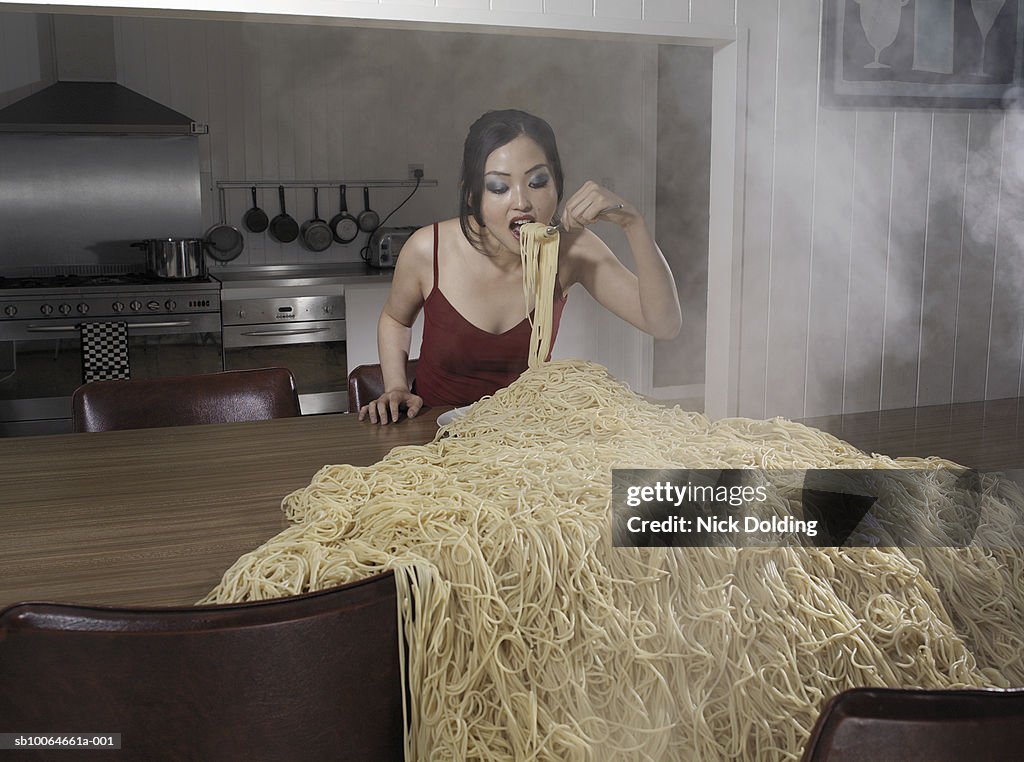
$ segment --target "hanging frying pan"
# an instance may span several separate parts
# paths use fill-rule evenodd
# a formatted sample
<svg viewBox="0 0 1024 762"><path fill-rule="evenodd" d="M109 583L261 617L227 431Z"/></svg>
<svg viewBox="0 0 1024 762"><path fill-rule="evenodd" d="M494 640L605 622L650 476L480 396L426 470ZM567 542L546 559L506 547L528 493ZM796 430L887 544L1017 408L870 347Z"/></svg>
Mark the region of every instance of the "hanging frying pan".
<svg viewBox="0 0 1024 762"><path fill-rule="evenodd" d="M313 204L314 214L313 218L303 223L301 230L301 241L304 247L315 252L320 252L325 250L331 245L333 238L332 230L325 221L319 218L318 203L318 188L314 186L313 191L314 200Z"/></svg>
<svg viewBox="0 0 1024 762"><path fill-rule="evenodd" d="M269 228L270 235L279 242L284 243L290 243L296 240L299 234L299 224L286 212L284 187L282 184L279 188L279 199L281 212L270 221Z"/></svg>
<svg viewBox="0 0 1024 762"><path fill-rule="evenodd" d="M370 208L369 197L369 188L365 185L363 189L364 203L364 210L358 216L357 220L359 229L364 232L371 233L379 226L380 219L378 214Z"/></svg>
<svg viewBox="0 0 1024 762"><path fill-rule="evenodd" d="M340 210L328 223L332 231L333 239L340 244L348 244L356 238L359 232L359 223L348 211L347 204L347 185L340 185Z"/></svg>
<svg viewBox="0 0 1024 762"><path fill-rule="evenodd" d="M244 248L244 238L238 229L225 223L225 209L223 189L220 190L220 204L221 222L207 230L203 241L204 249L209 256L218 261L227 262L237 258Z"/></svg>
<svg viewBox="0 0 1024 762"><path fill-rule="evenodd" d="M241 253L244 247L244 238L238 229L225 223L221 223L212 227L206 232L204 242L207 254L217 261L226 262L233 260Z"/></svg>
<svg viewBox="0 0 1024 762"><path fill-rule="evenodd" d="M269 222L267 214L258 206L257 199L257 190L255 185L251 187L252 199L252 207L245 214L243 218L243 223L250 232L257 233L262 233L267 229Z"/></svg>

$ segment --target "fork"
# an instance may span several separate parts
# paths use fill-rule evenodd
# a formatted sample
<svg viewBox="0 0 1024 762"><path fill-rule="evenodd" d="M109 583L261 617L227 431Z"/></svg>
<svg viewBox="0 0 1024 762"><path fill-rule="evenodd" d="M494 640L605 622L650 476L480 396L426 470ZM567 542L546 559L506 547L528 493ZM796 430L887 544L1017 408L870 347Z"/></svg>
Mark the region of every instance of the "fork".
<svg viewBox="0 0 1024 762"><path fill-rule="evenodd" d="M553 226L548 226L545 231L548 236L552 235L557 232L566 232L561 222L560 222ZM600 217L609 212L619 210L624 208L624 204L620 203L603 209L597 216Z"/></svg>

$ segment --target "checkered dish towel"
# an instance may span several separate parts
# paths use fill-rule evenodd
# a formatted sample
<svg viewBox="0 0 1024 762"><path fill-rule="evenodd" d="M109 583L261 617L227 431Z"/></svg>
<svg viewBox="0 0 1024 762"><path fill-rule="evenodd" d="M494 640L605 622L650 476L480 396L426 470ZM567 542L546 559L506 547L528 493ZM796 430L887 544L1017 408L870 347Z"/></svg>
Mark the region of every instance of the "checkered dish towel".
<svg viewBox="0 0 1024 762"><path fill-rule="evenodd" d="M130 379L130 370L128 348L128 330L126 322L99 322L97 323L83 323L79 326L82 352L82 379L84 384L95 380Z"/></svg>

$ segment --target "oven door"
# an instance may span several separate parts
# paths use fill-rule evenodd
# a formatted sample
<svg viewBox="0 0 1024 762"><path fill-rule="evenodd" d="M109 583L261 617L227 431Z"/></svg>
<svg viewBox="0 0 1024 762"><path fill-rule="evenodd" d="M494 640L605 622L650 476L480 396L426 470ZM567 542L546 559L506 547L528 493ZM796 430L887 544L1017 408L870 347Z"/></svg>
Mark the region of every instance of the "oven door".
<svg viewBox="0 0 1024 762"><path fill-rule="evenodd" d="M5 322L5 341L0 341L0 437L71 432L71 394L82 382L82 366L79 325L59 320L50 322L25 320ZM128 319L129 360L132 378L146 378L222 371L221 328L219 314L206 314L135 316Z"/></svg>
<svg viewBox="0 0 1024 762"><path fill-rule="evenodd" d="M226 370L278 367L288 368L295 378L303 414L344 412L348 410L347 389L346 330L344 319L248 325L227 325L223 327L224 355L224 366Z"/></svg>

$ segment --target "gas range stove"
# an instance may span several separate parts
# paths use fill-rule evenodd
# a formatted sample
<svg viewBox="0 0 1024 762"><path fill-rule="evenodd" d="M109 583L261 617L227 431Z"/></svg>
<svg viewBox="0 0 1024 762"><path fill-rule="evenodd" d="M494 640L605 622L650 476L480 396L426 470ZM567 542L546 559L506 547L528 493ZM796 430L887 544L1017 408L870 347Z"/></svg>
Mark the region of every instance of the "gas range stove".
<svg viewBox="0 0 1024 762"><path fill-rule="evenodd" d="M0 276L0 290L11 289L44 289L89 288L107 286L159 286L196 283L209 284L213 280L209 277L181 280L170 280L156 277L145 273L126 272L110 274L88 274L62 273L51 275L31 275L15 277Z"/></svg>
<svg viewBox="0 0 1024 762"><path fill-rule="evenodd" d="M66 273L38 275L30 274L0 277L0 321L60 319L74 316L91 318L120 318L141 315L163 315L189 313L216 313L220 310L219 295L220 284L212 278L181 280L160 279L144 273L126 272L90 274Z"/></svg>

